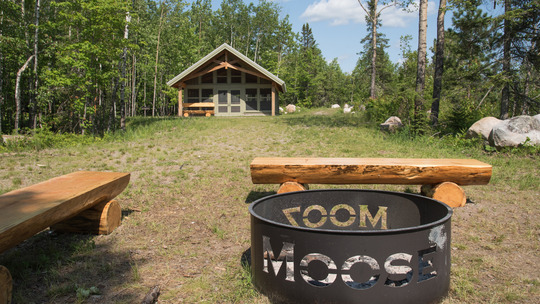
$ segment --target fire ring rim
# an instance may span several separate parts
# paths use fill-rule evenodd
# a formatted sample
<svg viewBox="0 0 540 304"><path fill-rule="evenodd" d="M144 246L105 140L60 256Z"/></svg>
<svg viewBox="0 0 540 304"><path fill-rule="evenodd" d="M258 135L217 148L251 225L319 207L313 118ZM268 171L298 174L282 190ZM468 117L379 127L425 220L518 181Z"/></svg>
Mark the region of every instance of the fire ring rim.
<svg viewBox="0 0 540 304"><path fill-rule="evenodd" d="M422 230L426 230L443 224L450 220L453 214L453 209L444 203L438 200L417 194L393 191L365 189L316 189L314 190L309 190L297 191L279 194L275 194L258 199L252 202L249 207L249 211L252 216L266 223L289 229L300 230L310 232L355 235L353 234L358 234L362 235L366 234L373 235L371 234L379 235L401 233L412 232ZM267 219L261 216L254 211L255 206L275 197L278 197L301 194L307 192L366 192L404 196L416 197L422 200L429 200L439 204L447 209L446 215L440 219L422 225L399 228L394 228L382 230L345 230L325 229L296 226L286 224Z"/></svg>

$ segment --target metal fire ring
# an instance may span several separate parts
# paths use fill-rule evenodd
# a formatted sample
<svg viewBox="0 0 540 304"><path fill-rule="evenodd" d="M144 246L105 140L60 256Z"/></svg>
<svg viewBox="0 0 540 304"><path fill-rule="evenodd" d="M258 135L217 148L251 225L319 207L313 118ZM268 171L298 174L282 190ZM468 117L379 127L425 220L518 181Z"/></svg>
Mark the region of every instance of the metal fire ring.
<svg viewBox="0 0 540 304"><path fill-rule="evenodd" d="M332 190L303 191L274 195L257 200L250 205L251 221L251 253L253 284L274 303L432 303L438 301L448 293L450 278L450 246L452 209L443 203L423 196L405 193L369 190Z"/></svg>

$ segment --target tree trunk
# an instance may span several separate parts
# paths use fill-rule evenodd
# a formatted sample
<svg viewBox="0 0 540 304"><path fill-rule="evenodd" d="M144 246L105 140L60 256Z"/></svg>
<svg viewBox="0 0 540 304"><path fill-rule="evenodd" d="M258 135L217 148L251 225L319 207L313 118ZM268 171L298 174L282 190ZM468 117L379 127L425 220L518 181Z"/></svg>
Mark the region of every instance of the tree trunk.
<svg viewBox="0 0 540 304"><path fill-rule="evenodd" d="M132 59L132 79L131 90L132 88L131 101L132 105L131 108L132 112L131 115L132 117L136 115L136 87L137 83L136 82L136 67L137 59L135 54L133 54Z"/></svg>
<svg viewBox="0 0 540 304"><path fill-rule="evenodd" d="M162 23L164 11L164 5L160 2L161 8L161 12L159 25L158 32L155 62L154 81L153 97L152 108L152 117L156 116L155 115L155 105L156 99L157 79L157 72L158 68L159 52L160 38L162 27Z"/></svg>
<svg viewBox="0 0 540 304"><path fill-rule="evenodd" d="M510 0L504 0L505 12L504 22L503 43L503 73L505 82L504 86L502 90L500 114L500 119L507 119L508 117L509 101L510 97L509 82L509 78L511 73L511 69L510 38L510 33L511 35L509 16L507 15L511 12Z"/></svg>
<svg viewBox="0 0 540 304"><path fill-rule="evenodd" d="M20 116L21 116L21 110L20 89L20 79L23 72L25 71L29 64L32 59L33 59L34 55L31 55L27 60L23 66L19 69L16 76L15 97L16 108L15 125L15 133L18 133Z"/></svg>
<svg viewBox="0 0 540 304"><path fill-rule="evenodd" d="M4 61L3 57L2 48L0 48L0 134L2 134L2 108L4 103L3 86L3 69L4 69L3 65L5 64ZM3 10L0 10L0 41L2 41L2 37L3 33L2 31L3 27Z"/></svg>
<svg viewBox="0 0 540 304"><path fill-rule="evenodd" d="M446 9L446 0L440 0L437 23L437 38L435 58L434 85L433 83L433 102L431 108L431 122L434 126L438 124L439 109L442 86L442 78L444 70L444 20Z"/></svg>
<svg viewBox="0 0 540 304"><path fill-rule="evenodd" d="M377 19L378 15L377 10L378 0L373 0L373 11L371 12L372 30L372 44L371 73L370 96L371 100L376 98L376 88L375 84L376 80L376 67L377 45Z"/></svg>
<svg viewBox="0 0 540 304"><path fill-rule="evenodd" d="M34 45L34 71L33 69L35 79L34 82L34 91L32 95L32 110L33 114L31 118L32 120L32 126L34 130L37 125L37 94L39 82L38 73L38 58L39 26L40 1L41 0L36 0L35 14L35 22Z"/></svg>
<svg viewBox="0 0 540 304"><path fill-rule="evenodd" d="M126 75L126 66L127 52L127 48L128 47L124 46L122 55L121 68L121 77L122 77L120 85L120 105L121 109L120 128L123 131L125 131L126 107L125 97ZM126 22L124 34L124 40L127 41L129 34L129 23L131 19L129 12L126 12Z"/></svg>
<svg viewBox="0 0 540 304"><path fill-rule="evenodd" d="M416 93L414 105L414 123L413 121L414 128L418 130L420 126L423 114L423 108L424 104L423 98L423 94L425 86L426 53L427 46L426 42L427 22L427 0L420 0L419 9L419 30L418 47L417 68L416 87L415 89Z"/></svg>

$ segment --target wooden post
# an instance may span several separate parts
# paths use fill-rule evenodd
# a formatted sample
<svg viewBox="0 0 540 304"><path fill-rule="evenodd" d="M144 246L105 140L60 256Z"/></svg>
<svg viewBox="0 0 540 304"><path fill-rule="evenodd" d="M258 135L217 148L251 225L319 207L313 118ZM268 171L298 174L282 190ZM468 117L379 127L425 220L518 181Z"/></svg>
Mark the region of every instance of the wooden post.
<svg viewBox="0 0 540 304"><path fill-rule="evenodd" d="M274 83L272 86L271 94L271 98L272 102L271 111L272 111L271 116L275 116L276 104L276 91Z"/></svg>
<svg viewBox="0 0 540 304"><path fill-rule="evenodd" d="M2 304L7 303L5 304L10 304L12 300L12 278L10 273L8 269L0 264L0 303Z"/></svg>
<svg viewBox="0 0 540 304"><path fill-rule="evenodd" d="M121 224L121 208L118 202L114 200L109 201L105 201L89 209L83 211L77 215L71 218L51 226L51 229L60 232L92 234L105 235L109 234Z"/></svg>
<svg viewBox="0 0 540 304"><path fill-rule="evenodd" d="M310 189L308 188L310 187L306 184L302 184L295 182L286 182L281 184L277 192L278 194L296 191L302 191Z"/></svg>
<svg viewBox="0 0 540 304"><path fill-rule="evenodd" d="M178 91L178 116L181 117L182 115L183 109L182 105L183 103L183 97L182 93L184 85L182 84L181 84Z"/></svg>
<svg viewBox="0 0 540 304"><path fill-rule="evenodd" d="M424 185L420 188L423 195L424 195L443 202L449 206L453 208L459 207L463 207L466 203L466 196L464 191L461 187L456 184L452 182L444 182L439 184L431 185Z"/></svg>

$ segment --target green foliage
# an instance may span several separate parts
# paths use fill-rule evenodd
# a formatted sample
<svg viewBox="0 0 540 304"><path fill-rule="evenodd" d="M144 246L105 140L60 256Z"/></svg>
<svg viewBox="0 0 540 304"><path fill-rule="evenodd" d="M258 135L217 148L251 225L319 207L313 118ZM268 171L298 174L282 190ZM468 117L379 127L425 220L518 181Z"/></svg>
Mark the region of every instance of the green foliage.
<svg viewBox="0 0 540 304"><path fill-rule="evenodd" d="M30 151L34 150L37 151L49 148L57 148L79 146L103 141L100 137L96 137L88 135L83 135L71 133L55 133L48 127L43 127L45 128L30 130L28 129L22 130L23 139L19 140L12 140L0 146L0 152L9 151Z"/></svg>
<svg viewBox="0 0 540 304"><path fill-rule="evenodd" d="M447 133L462 133L467 131L469 127L477 121L483 118L483 113L477 110L474 104L471 100L465 99L461 99L458 101L456 101L452 110L446 119L446 121L443 120L443 125L446 124L446 128L444 131Z"/></svg>
<svg viewBox="0 0 540 304"><path fill-rule="evenodd" d="M391 96L383 96L376 99L368 99L365 104L366 110L366 115L369 120L373 122L382 123L391 116L404 117L400 114L400 110L402 106L402 100L395 98Z"/></svg>

